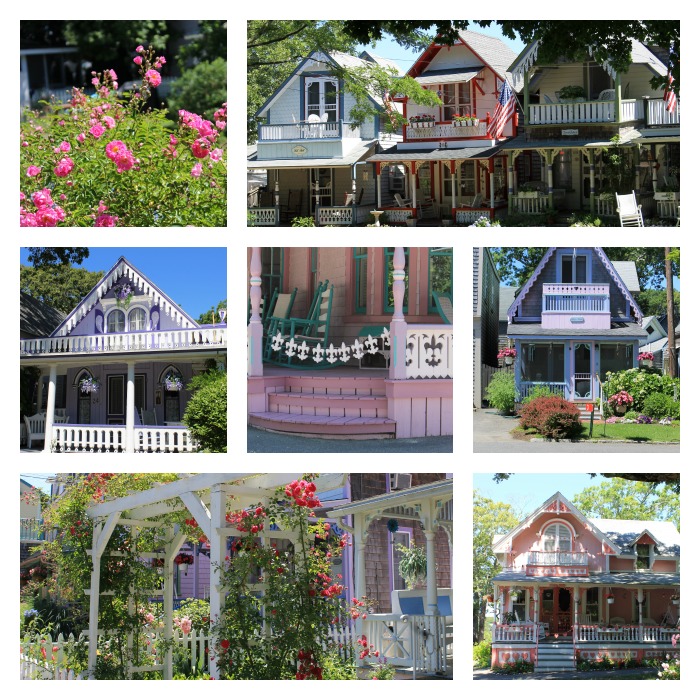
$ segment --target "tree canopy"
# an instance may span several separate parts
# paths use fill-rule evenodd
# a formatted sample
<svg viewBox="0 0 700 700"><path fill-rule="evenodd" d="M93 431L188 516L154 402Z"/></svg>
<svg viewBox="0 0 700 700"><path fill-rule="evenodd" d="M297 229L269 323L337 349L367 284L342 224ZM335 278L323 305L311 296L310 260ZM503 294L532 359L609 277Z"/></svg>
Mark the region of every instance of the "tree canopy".
<svg viewBox="0 0 700 700"><path fill-rule="evenodd" d="M20 289L27 294L64 313L69 313L90 291L97 284L104 274L102 271L92 272L82 268L73 267L69 264L60 264L40 267L20 266Z"/></svg>
<svg viewBox="0 0 700 700"><path fill-rule="evenodd" d="M673 489L675 493L679 493L680 487L680 473L603 473L600 475L610 478L617 478L641 482L659 484L667 484ZM509 479L511 473L495 473L493 479L496 483ZM590 473L592 477L597 475L594 473Z"/></svg>
<svg viewBox="0 0 700 700"><path fill-rule="evenodd" d="M220 323L220 319L218 315L218 310L227 308L227 299L219 301L215 308L213 305L209 310L201 314L196 320L198 324L205 324Z"/></svg>
<svg viewBox="0 0 700 700"><path fill-rule="evenodd" d="M571 502L588 517L615 519L672 521L680 530L680 497L671 485L629 480L621 478L613 478L598 486L592 486L575 495Z"/></svg>
<svg viewBox="0 0 700 700"><path fill-rule="evenodd" d="M89 255L89 249L86 247L64 248L38 247L28 247L30 253L28 257L29 262L35 267L39 267L56 265L81 264Z"/></svg>

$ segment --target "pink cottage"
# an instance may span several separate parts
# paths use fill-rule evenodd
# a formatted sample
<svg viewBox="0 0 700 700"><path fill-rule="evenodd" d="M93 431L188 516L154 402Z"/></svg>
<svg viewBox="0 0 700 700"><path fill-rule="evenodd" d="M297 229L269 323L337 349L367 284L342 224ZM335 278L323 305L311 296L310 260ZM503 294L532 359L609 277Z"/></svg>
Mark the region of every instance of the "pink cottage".
<svg viewBox="0 0 700 700"><path fill-rule="evenodd" d="M680 535L672 522L600 519L587 518L560 493L556 493L508 534L495 536L492 549L503 569L493 580L496 622L493 626L492 665L499 665L520 659L535 663L535 671L574 670L576 660L595 660L606 656L617 662L630 658L640 660L663 656L679 643L680 597Z"/></svg>

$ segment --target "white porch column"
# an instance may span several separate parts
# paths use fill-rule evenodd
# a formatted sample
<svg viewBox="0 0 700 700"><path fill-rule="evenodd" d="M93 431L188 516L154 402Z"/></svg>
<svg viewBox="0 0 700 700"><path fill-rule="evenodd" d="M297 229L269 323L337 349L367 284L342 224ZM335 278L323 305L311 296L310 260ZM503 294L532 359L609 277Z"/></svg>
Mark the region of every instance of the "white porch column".
<svg viewBox="0 0 700 700"><path fill-rule="evenodd" d="M212 621L218 621L225 598L225 592L222 588L221 579L221 568L224 564L226 553L226 534L225 529L226 523L225 519L226 513L226 494L220 483L211 487L211 499L210 506L211 520L210 543L210 617ZM210 666L210 675L217 681L220 676L216 654L216 639L212 630L210 628L210 656L214 655L214 660Z"/></svg>
<svg viewBox="0 0 700 700"><path fill-rule="evenodd" d="M382 170L381 164L377 164L376 179L377 206L377 210L381 208L381 168Z"/></svg>
<svg viewBox="0 0 700 700"><path fill-rule="evenodd" d="M533 603L534 601L533 610L533 620L536 625L539 623L539 607L540 593L539 586L533 586Z"/></svg>
<svg viewBox="0 0 700 700"><path fill-rule="evenodd" d="M353 538L355 581L355 598L361 601L366 594L366 578L365 547L367 539L367 528L369 524L365 516L361 514L353 515ZM361 616L356 621L356 633L358 637L361 637L363 630L363 622Z"/></svg>
<svg viewBox="0 0 700 700"><path fill-rule="evenodd" d="M416 193L417 185L417 174L414 170L411 175L412 191L412 206L415 210L417 207L417 191Z"/></svg>
<svg viewBox="0 0 700 700"><path fill-rule="evenodd" d="M638 587L637 590L638 617L639 635L639 643L643 643L643 605L644 595L642 587Z"/></svg>
<svg viewBox="0 0 700 700"><path fill-rule="evenodd" d="M403 303L405 291L405 255L403 246L394 248L393 263L394 272L393 281L394 307L392 320L390 324L392 355L392 360L390 368L390 379L406 379L406 345L407 325L403 313Z"/></svg>
<svg viewBox="0 0 700 700"><path fill-rule="evenodd" d="M53 435L53 426L55 410L56 387L57 379L57 364L51 364L49 370L49 378L47 398L47 404L45 424L45 431L44 452L50 452Z"/></svg>
<svg viewBox="0 0 700 700"><path fill-rule="evenodd" d="M263 358L263 350L262 346L263 332L262 320L260 316L261 288L261 274L262 268L260 247L253 247L250 265L250 292L251 316L248 328L248 362L247 371L248 377L254 377L263 376L262 362Z"/></svg>
<svg viewBox="0 0 700 700"><path fill-rule="evenodd" d="M491 209L495 208L495 178L493 160L492 158L489 162L489 178L490 200L490 207Z"/></svg>
<svg viewBox="0 0 700 700"><path fill-rule="evenodd" d="M451 188L452 192L451 196L452 202L452 209L456 209L456 166L452 162L451 183Z"/></svg>
<svg viewBox="0 0 700 700"><path fill-rule="evenodd" d="M579 585L575 584L573 592L574 592L574 624L575 626L579 624L579 612L580 596L580 592Z"/></svg>
<svg viewBox="0 0 700 700"><path fill-rule="evenodd" d="M126 433L125 448L127 453L133 453L135 450L135 434L134 436L135 422L134 416L135 408L135 361L127 361L127 380L126 403Z"/></svg>

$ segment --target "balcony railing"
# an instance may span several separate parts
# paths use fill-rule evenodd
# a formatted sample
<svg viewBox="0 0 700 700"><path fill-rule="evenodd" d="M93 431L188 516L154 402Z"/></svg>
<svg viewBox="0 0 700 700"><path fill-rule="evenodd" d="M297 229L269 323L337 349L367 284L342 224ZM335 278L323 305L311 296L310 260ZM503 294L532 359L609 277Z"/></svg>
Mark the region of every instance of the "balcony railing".
<svg viewBox="0 0 700 700"><path fill-rule="evenodd" d="M127 450L127 427L123 425L107 425L99 426L62 424L53 426L52 452L122 452ZM152 452L171 453L193 452L196 448L188 429L183 426L135 426L134 431L134 452Z"/></svg>
<svg viewBox="0 0 700 700"><path fill-rule="evenodd" d="M45 540L45 534L43 530L43 520L35 518L20 518L20 541L25 541L36 542Z"/></svg>
<svg viewBox="0 0 700 700"><path fill-rule="evenodd" d="M529 125L570 124L630 122L644 119L644 100L629 99L631 100L622 100L622 108L620 118L616 119L614 101L596 101L565 103L548 103L529 106Z"/></svg>
<svg viewBox="0 0 700 700"><path fill-rule="evenodd" d="M288 124L266 125L258 125L258 141L290 141L347 138L360 138L360 130L349 123L341 121L315 122L304 121Z"/></svg>
<svg viewBox="0 0 700 700"><path fill-rule="evenodd" d="M588 552L563 552L532 551L528 553L527 565L544 566L586 566L588 563Z"/></svg>
<svg viewBox="0 0 700 700"><path fill-rule="evenodd" d="M609 297L609 284L543 284L542 312L610 312Z"/></svg>
<svg viewBox="0 0 700 700"><path fill-rule="evenodd" d="M20 356L87 354L103 354L119 352L135 352L169 350L186 350L198 348L225 348L227 344L227 328L190 329L161 331L141 331L83 336L65 336L52 338L20 340Z"/></svg>
<svg viewBox="0 0 700 700"><path fill-rule="evenodd" d="M496 624L492 625L492 642L515 642L536 643L538 639L537 625L531 623L509 624Z"/></svg>
<svg viewBox="0 0 700 700"><path fill-rule="evenodd" d="M680 125L680 100L677 100L676 108L672 113L666 110L665 100L660 99L646 100L646 122L647 126L676 126Z"/></svg>
<svg viewBox="0 0 700 700"><path fill-rule="evenodd" d="M487 126L485 119L475 126L454 126L451 122L435 123L435 125L430 127L418 127L406 126L406 136L407 140L419 139L446 140L458 138L485 138Z"/></svg>

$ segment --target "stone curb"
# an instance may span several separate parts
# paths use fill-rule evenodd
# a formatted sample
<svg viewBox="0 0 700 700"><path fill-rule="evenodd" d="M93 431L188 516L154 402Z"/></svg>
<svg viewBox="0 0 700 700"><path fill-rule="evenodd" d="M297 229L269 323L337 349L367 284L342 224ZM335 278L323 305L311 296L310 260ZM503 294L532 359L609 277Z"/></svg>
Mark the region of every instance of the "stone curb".
<svg viewBox="0 0 700 700"><path fill-rule="evenodd" d="M556 443L591 444L596 443L635 444L658 445L680 445L680 441L655 441L653 442L630 440L598 439L582 440L562 439L558 440L548 440L544 438L531 438L529 442Z"/></svg>

